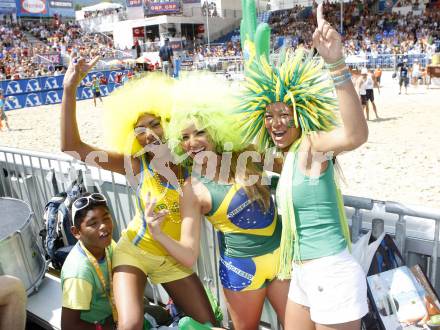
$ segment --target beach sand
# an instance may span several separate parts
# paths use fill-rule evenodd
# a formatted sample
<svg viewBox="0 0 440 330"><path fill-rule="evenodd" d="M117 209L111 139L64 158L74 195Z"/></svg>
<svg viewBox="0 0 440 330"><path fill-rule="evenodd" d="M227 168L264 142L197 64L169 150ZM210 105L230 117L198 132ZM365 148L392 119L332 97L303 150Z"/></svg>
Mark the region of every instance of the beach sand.
<svg viewBox="0 0 440 330"><path fill-rule="evenodd" d="M398 95L397 81L391 78L391 73L387 72L382 79L381 95L375 90L375 98L381 120L369 120L369 141L357 150L338 156L347 184L341 186L343 194L372 198L377 200L392 201L428 206L440 209L440 85L432 85L428 91L425 86L409 87L408 94ZM7 112L12 132L0 132L0 146L4 146L60 154L59 127L60 105L54 105L16 110ZM105 109L106 98L103 104L95 108L92 100L80 101L77 107L78 122L83 140L89 144L105 147L100 119ZM371 108L369 118L375 118Z"/></svg>

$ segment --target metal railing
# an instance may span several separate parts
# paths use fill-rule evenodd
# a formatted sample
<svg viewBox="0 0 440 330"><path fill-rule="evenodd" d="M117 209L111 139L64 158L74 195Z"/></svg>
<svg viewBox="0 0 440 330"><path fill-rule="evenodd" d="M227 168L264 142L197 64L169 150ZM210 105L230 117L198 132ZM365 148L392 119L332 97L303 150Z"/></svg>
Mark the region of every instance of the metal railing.
<svg viewBox="0 0 440 330"><path fill-rule="evenodd" d="M84 183L88 191L97 190L105 195L109 203L109 207L113 217L114 227L113 237L117 240L121 232L135 215L135 209L133 199L133 191L124 176L98 168L89 166L66 155L55 155L4 147L0 147L0 197L10 197L23 200L29 204L34 213L38 228L43 229L44 225L43 220L44 208L49 199L59 192L67 190L78 176L79 171L83 172ZM211 225L204 221L202 228L204 234L202 240L203 248L197 264L197 272L204 284L212 290L222 307L227 321L226 305L220 293L221 287L217 273L218 253L216 249L216 235ZM159 286L155 286L150 283L146 293L150 299L167 303L167 293Z"/></svg>
<svg viewBox="0 0 440 330"><path fill-rule="evenodd" d="M437 273L439 250L440 216L440 210L426 207L411 205L404 205L396 202L375 200L367 198L348 196L344 196L344 203L351 220L351 231L353 243L357 241L365 228L373 229L373 218L384 220L384 230L395 237L396 245L406 261L410 265L417 263L425 263L424 267L429 279L435 288L439 289L440 283ZM419 254L416 259L413 255L410 259L410 254ZM428 255L429 261L423 261Z"/></svg>
<svg viewBox="0 0 440 330"><path fill-rule="evenodd" d="M65 191L77 177L78 171L83 171L84 182L89 191L96 188L107 197L114 221L114 239L118 238L122 230L134 216L133 192L124 176L87 165L64 155L54 155L2 147L0 147L0 196L17 198L28 202L36 216L39 227L43 226L42 218L45 204L53 195L60 191ZM364 231L372 228L373 219L384 219L384 230L395 237L396 243L409 266L418 262L426 272L433 286L439 288L440 284L437 268L439 252L440 210L417 206L404 205L394 202L387 202L360 197L344 196L344 202L351 226L353 242L357 240ZM203 221L203 229L201 255L197 264L198 273L203 283L211 288L226 312L226 305L221 293L221 286L217 272L218 255L215 231L207 221ZM150 298L166 302L166 295L161 287L151 286L148 292ZM270 324L272 329L279 329L272 309L265 308L263 323Z"/></svg>

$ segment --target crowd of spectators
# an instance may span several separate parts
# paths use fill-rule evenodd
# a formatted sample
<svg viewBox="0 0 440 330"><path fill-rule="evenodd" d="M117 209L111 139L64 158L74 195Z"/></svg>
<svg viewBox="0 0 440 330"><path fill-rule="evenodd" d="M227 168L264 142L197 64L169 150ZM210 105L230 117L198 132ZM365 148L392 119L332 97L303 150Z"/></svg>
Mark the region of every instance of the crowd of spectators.
<svg viewBox="0 0 440 330"><path fill-rule="evenodd" d="M121 55L121 51L114 48L112 39L102 34L87 34L82 31L80 27L74 24L65 22L60 22L56 23L48 21L44 23L40 22L25 22L21 24L3 22L0 27L0 80L11 79L21 79L42 76L50 76L63 74L65 71L66 60L72 56L80 56L90 58L99 55L105 60L113 59Z"/></svg>
<svg viewBox="0 0 440 330"><path fill-rule="evenodd" d="M0 27L0 80L11 79L21 79L30 77L61 74L63 69L58 67L44 58L43 54L49 54L51 50L50 47L42 43L36 44L30 42L20 26L15 24L2 24Z"/></svg>
<svg viewBox="0 0 440 330"><path fill-rule="evenodd" d="M0 26L0 80L9 79L19 79L40 76L62 74L66 68L62 65L70 56L82 56L88 58L100 55L104 61L120 57L122 51L114 48L112 38L102 34L87 34L77 24L60 21L56 16L53 20L23 22L19 25L12 22L3 22ZM435 46L440 44L440 6L433 6L419 15L410 10L407 14L387 11L380 15L376 13L374 0L354 0L344 5L343 39L346 55L364 55L399 54L431 54L436 51ZM314 9L296 6L292 9L272 12L268 22L272 29L272 45L276 48L284 44L294 47L301 46L307 48L312 48L312 36L315 24ZM218 45L207 45L197 38L182 38L183 59L195 62L212 61L217 58L232 57L241 57L242 53L239 36L234 36L231 41ZM340 3L331 4L326 1L324 11L329 22L339 28L340 24ZM136 58L144 51L153 51L160 43L158 37L136 45ZM419 0L399 0L395 6L408 6L419 7ZM127 50L129 54L133 50Z"/></svg>
<svg viewBox="0 0 440 330"><path fill-rule="evenodd" d="M93 11L88 11L84 12L84 19L106 16L115 15L122 13L123 13L124 10L121 8L108 8L108 9Z"/></svg>
<svg viewBox="0 0 440 330"><path fill-rule="evenodd" d="M435 52L435 40L440 40L440 9L425 10L422 15L416 15L411 11L406 14L401 14L394 12L388 12L378 15L371 9L375 3L364 2L356 0L344 5L343 37L346 53L350 55L378 54L430 54ZM312 45L312 35L314 31L314 22L313 11L308 11L297 5L294 8L273 13L269 21L273 31L273 45L280 45L287 42L294 47L300 45L310 49ZM340 3L331 4L325 1L324 11L329 22L339 29L340 25ZM418 1L413 3L418 5Z"/></svg>
<svg viewBox="0 0 440 330"><path fill-rule="evenodd" d="M41 25L33 28L28 31L38 38L54 51L60 52L62 56L81 56L89 58L99 54L105 59L116 58L119 51L113 47L113 40L109 37L103 34L89 34L84 32L79 25L66 23L62 23L54 27L52 24Z"/></svg>

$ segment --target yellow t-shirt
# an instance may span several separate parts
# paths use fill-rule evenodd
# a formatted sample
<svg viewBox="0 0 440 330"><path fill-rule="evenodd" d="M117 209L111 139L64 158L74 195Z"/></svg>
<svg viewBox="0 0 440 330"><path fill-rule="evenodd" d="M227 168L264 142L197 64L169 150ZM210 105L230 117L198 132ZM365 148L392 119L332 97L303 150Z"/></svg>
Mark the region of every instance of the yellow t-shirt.
<svg viewBox="0 0 440 330"><path fill-rule="evenodd" d="M165 186L161 183L158 175L150 169L145 158L141 157L141 181L135 196L136 214L123 233L133 244L150 253L156 255L164 256L170 254L162 246L161 244L154 240L148 230L144 216L145 204L144 198L149 191L152 198L157 198L157 203L155 209L155 213L166 208L169 212L162 225L162 231L169 236L176 240L180 240L181 225L181 221L179 203L179 193L169 184ZM183 169L180 169L177 180L182 184L183 176Z"/></svg>
<svg viewBox="0 0 440 330"><path fill-rule="evenodd" d="M92 284L87 281L83 279L77 278L69 278L64 281L63 285L63 289L62 306L70 309L77 310L90 310L93 289Z"/></svg>

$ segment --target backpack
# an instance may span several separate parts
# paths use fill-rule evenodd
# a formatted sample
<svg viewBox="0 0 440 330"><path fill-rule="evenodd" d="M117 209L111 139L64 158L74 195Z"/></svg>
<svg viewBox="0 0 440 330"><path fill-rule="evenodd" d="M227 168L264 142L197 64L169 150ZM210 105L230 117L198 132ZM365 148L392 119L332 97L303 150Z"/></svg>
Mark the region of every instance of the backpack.
<svg viewBox="0 0 440 330"><path fill-rule="evenodd" d="M45 227L40 233L43 240L43 245L46 251L47 257L51 261L54 268L61 269L64 262L67 256L77 241L70 229L72 225L71 212L71 208L72 202L82 194L86 190L82 182L82 174L78 178L67 192L62 192L57 194L49 200L45 207L44 215L43 216Z"/></svg>

